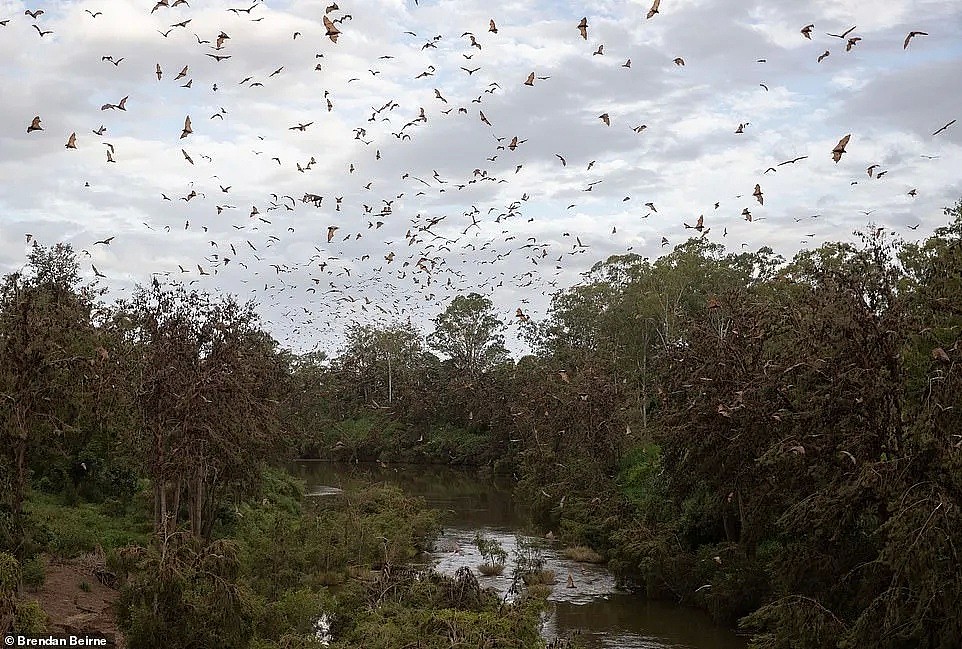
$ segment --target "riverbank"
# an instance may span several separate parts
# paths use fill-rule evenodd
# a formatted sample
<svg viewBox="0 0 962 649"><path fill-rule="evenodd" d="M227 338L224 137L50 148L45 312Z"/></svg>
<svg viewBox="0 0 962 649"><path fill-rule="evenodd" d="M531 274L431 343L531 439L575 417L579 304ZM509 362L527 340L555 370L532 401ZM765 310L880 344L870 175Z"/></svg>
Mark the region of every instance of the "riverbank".
<svg viewBox="0 0 962 649"><path fill-rule="evenodd" d="M305 498L303 483L285 474L270 471L261 493L219 514L212 542L202 545L183 532L152 542L142 535L147 512L114 517L112 527L103 526L103 505L64 502L37 493L32 522L36 539L46 538L17 580L20 601L37 600L45 613L31 630L41 632L73 631L111 634L128 645L146 649L174 646L273 649L300 647L392 649L414 643L424 647L448 647L452 634L480 647L493 640L500 647L539 647L539 613L545 604L542 595L525 593L508 605L494 592L482 588L469 570L447 577L415 564L439 531L437 515L421 500L385 484L352 487L326 498ZM141 541L131 545L120 540Z"/></svg>

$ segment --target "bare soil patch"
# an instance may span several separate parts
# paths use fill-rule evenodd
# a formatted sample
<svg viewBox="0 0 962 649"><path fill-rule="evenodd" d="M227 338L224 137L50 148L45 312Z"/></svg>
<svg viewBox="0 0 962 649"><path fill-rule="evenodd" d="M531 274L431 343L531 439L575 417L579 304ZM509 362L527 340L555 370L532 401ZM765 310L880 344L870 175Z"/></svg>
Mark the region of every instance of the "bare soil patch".
<svg viewBox="0 0 962 649"><path fill-rule="evenodd" d="M119 595L118 591L102 582L110 583L110 576L104 569L102 555L92 553L73 559L48 559L43 587L27 595L38 600L49 618L49 631L55 633L85 633L102 635L113 641L115 647L124 647L123 637L117 628L113 605Z"/></svg>

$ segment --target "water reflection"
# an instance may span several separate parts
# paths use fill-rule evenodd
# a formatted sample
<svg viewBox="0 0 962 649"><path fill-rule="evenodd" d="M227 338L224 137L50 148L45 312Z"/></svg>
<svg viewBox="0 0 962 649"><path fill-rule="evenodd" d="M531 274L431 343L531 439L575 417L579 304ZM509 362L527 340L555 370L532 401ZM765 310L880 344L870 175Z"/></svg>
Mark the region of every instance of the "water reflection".
<svg viewBox="0 0 962 649"><path fill-rule="evenodd" d="M509 558L504 575L488 577L477 575L481 584L505 594L511 584L511 568L517 535L535 533L521 508L513 501L511 481L482 476L472 471L442 466L381 466L374 464L351 465L322 462L303 462L293 466L293 472L307 481L309 494L323 495L374 483L396 485L410 494L423 497L429 506L443 512L444 531L428 561L441 573L451 574L463 565L476 570L482 559L474 543L475 534L480 531L501 543ZM746 642L730 630L714 625L703 612L662 602L651 601L617 591L612 575L602 566L577 563L563 557L559 546L547 542L543 551L545 568L555 572L557 582L550 598L551 609L546 617L544 631L547 637L578 635L585 649L663 649L670 648L707 649L744 649ZM566 587L569 573L574 587Z"/></svg>
<svg viewBox="0 0 962 649"><path fill-rule="evenodd" d="M548 636L561 635L577 630L585 647L595 649L614 647L626 649L650 649L670 647L689 647L693 649L745 649L745 640L715 625L701 612L663 602L641 600L636 596L625 594L609 594L586 603L557 602L544 630Z"/></svg>

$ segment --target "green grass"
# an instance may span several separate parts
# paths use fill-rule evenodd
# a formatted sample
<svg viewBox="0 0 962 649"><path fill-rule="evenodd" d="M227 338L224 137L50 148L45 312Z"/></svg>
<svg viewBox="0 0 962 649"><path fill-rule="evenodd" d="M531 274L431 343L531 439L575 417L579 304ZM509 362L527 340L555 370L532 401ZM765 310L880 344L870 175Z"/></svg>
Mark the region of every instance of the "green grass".
<svg viewBox="0 0 962 649"><path fill-rule="evenodd" d="M477 567L480 573L485 576L495 576L500 575L503 573L505 566L503 563L482 563Z"/></svg>
<svg viewBox="0 0 962 649"><path fill-rule="evenodd" d="M71 557L94 550L99 544L105 551L131 544L147 545L152 528L146 512L138 509L136 504L120 509L115 505L111 506L91 503L66 504L60 497L33 491L25 507L36 524L46 532L48 552L65 557Z"/></svg>
<svg viewBox="0 0 962 649"><path fill-rule="evenodd" d="M601 554L586 546L574 546L563 549L563 556L576 562L589 563L604 563L604 558Z"/></svg>
<svg viewBox="0 0 962 649"><path fill-rule="evenodd" d="M550 586L557 583L557 579L555 571L548 569L543 569L526 573L523 575L522 579L526 586L542 585L546 586Z"/></svg>

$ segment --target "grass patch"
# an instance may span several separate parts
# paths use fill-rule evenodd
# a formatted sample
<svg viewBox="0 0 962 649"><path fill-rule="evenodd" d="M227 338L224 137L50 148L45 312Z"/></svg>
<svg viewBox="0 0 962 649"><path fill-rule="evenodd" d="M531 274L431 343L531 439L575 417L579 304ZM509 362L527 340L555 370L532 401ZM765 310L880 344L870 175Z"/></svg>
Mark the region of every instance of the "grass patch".
<svg viewBox="0 0 962 649"><path fill-rule="evenodd" d="M553 590L551 586L540 584L532 584L527 589L527 596L536 600L546 600L551 594Z"/></svg>
<svg viewBox="0 0 962 649"><path fill-rule="evenodd" d="M563 556L573 561L584 563L601 563L605 560L602 555L587 546L572 546L564 549Z"/></svg>
<svg viewBox="0 0 962 649"><path fill-rule="evenodd" d="M152 529L152 525L145 511L140 511L135 503L121 509L113 505L87 503L67 504L58 496L33 491L25 506L33 521L45 531L47 549L50 553L67 558L94 550L100 545L105 551L132 544L147 545Z"/></svg>
<svg viewBox="0 0 962 649"><path fill-rule="evenodd" d="M485 576L495 576L500 575L503 573L505 566L503 563L486 563L479 564L478 569L481 574Z"/></svg>
<svg viewBox="0 0 962 649"><path fill-rule="evenodd" d="M550 586L556 584L557 580L555 571L546 569L529 572L524 574L522 578L525 585L529 587L537 585Z"/></svg>

